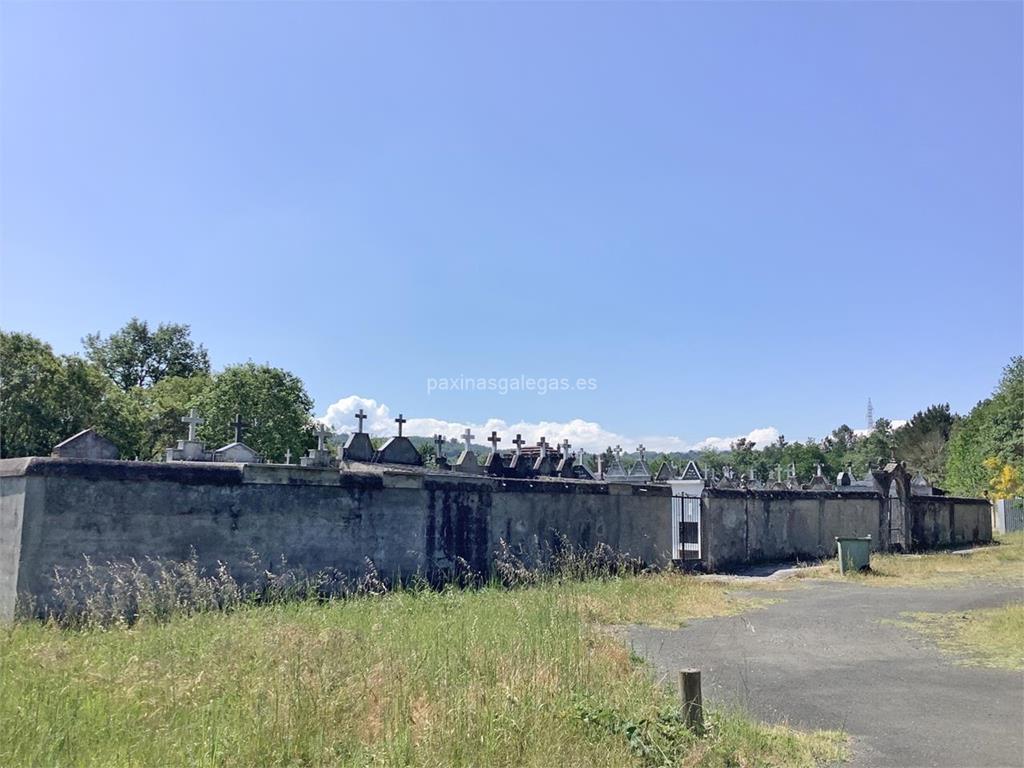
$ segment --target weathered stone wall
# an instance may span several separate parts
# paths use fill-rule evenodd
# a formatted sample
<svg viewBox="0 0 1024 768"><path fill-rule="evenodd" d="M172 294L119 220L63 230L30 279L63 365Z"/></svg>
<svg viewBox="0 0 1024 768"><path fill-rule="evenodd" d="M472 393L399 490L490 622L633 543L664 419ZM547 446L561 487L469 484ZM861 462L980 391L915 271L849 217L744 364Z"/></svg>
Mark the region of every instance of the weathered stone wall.
<svg viewBox="0 0 1024 768"><path fill-rule="evenodd" d="M269 562L283 555L291 565L313 571L329 567L358 576L368 556L385 576L406 576L453 568L462 559L477 571L488 572L500 540L529 549L563 535L580 547L602 542L652 563L665 564L671 549L670 487L556 479L513 480L374 465L355 465L344 471L272 465L126 462L52 458L0 460L0 619L10 618L17 593L45 596L54 567L80 566L86 554L96 563L158 557L183 561L193 550L206 567L222 561L233 567L249 562L254 551ZM757 491L708 489L702 497L702 546L704 565L713 570L740 563L819 558L835 554L835 536L871 536L874 550L889 548L888 500L877 491ZM987 501L930 496L909 498L910 546L920 549L991 541L991 516Z"/></svg>
<svg viewBox="0 0 1024 768"><path fill-rule="evenodd" d="M219 560L234 566L247 562L254 551L269 561L284 555L292 566L314 570L331 567L358 576L368 556L386 576L400 576L449 568L461 557L477 570L487 572L500 539L528 548L562 534L578 545L589 546L602 542L652 563L665 563L671 549L669 487L620 485L560 479L504 480L363 465L351 471L260 465L121 462L35 458L0 461L0 617L10 615L16 594L45 595L54 566L79 566L86 554L96 562L157 557L182 560L194 549L202 564L212 566Z"/></svg>
<svg viewBox="0 0 1024 768"><path fill-rule="evenodd" d="M913 549L930 549L992 541L992 524L991 507L988 500L941 496L911 496L909 507Z"/></svg>
<svg viewBox="0 0 1024 768"><path fill-rule="evenodd" d="M713 570L732 564L818 558L834 555L836 536L871 536L873 549L885 548L886 542L880 534L883 506L882 497L872 492L846 492L756 491L708 489L704 494L702 503L703 521L702 545L705 565Z"/></svg>

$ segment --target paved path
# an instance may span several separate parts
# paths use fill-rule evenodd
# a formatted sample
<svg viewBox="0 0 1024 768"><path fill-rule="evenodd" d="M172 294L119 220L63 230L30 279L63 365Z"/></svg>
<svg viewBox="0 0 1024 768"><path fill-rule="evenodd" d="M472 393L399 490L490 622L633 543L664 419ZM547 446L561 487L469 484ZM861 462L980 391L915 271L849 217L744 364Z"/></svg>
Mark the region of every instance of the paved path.
<svg viewBox="0 0 1024 768"><path fill-rule="evenodd" d="M853 736L851 766L1024 766L1024 673L958 665L919 633L884 621L907 611L947 612L997 606L1024 599L1024 589L1007 585L973 585L942 589L872 587L824 581L807 581L789 590L758 595L784 601L737 616L698 620L676 631L633 626L627 635L636 652L650 659L661 673L673 680L679 668L701 668L704 698L712 703L740 705L764 721L789 723L800 728L839 728Z"/></svg>

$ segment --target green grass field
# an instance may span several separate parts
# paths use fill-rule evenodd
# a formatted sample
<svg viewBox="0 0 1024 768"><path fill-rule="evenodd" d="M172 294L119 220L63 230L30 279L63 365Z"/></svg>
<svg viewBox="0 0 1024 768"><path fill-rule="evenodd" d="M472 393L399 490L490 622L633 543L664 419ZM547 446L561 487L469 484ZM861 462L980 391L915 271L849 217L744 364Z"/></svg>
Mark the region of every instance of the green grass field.
<svg viewBox="0 0 1024 768"><path fill-rule="evenodd" d="M978 548L969 554L956 554L952 552L935 552L916 555L893 555L872 553L869 572L840 575L837 560L833 558L822 565L806 568L799 574L799 578L825 578L840 579L868 585L883 586L946 587L972 580L1011 582L1024 582L1024 532L996 535L996 545Z"/></svg>
<svg viewBox="0 0 1024 768"><path fill-rule="evenodd" d="M1024 603L1017 602L996 608L953 613L912 613L906 614L910 621L905 625L921 632L934 640L942 650L959 657L963 664L1024 670Z"/></svg>
<svg viewBox="0 0 1024 768"><path fill-rule="evenodd" d="M835 732L800 733L783 727L759 725L737 712L708 712L708 734L698 739L679 723L674 693L655 684L650 671L599 625L641 621L672 625L692 617L734 612L754 605L731 597L725 587L675 574L556 583L521 589L410 591L327 603L293 602L111 628L67 629L26 621L0 631L0 766L324 766L328 765L499 766L814 766L842 760L846 738Z"/></svg>

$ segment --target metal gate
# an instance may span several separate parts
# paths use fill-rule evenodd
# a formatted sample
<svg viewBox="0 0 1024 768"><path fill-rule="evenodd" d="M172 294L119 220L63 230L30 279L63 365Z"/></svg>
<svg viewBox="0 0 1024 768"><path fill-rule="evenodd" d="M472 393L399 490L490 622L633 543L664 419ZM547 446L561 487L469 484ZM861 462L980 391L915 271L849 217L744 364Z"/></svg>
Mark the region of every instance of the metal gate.
<svg viewBox="0 0 1024 768"><path fill-rule="evenodd" d="M905 505L898 493L896 483L892 482L887 502L887 512L889 532L889 548L896 551L903 551L907 550Z"/></svg>
<svg viewBox="0 0 1024 768"><path fill-rule="evenodd" d="M701 500L699 496L673 496L672 501L672 516L673 558L681 560L700 560L702 556L701 545Z"/></svg>

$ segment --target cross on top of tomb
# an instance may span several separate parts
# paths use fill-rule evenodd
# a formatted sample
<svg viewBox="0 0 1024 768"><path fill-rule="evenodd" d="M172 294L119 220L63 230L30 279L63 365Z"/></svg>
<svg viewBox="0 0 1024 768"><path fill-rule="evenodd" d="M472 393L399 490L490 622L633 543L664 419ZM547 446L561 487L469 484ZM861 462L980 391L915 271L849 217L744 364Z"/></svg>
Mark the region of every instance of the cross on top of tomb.
<svg viewBox="0 0 1024 768"><path fill-rule="evenodd" d="M205 423L205 420L198 415L198 410L194 407L190 409L188 416L180 418L182 422L188 424L188 442L194 442L196 437L196 427Z"/></svg>
<svg viewBox="0 0 1024 768"><path fill-rule="evenodd" d="M322 423L319 423L315 432L318 438L318 451L325 451L325 439L330 433L330 431L326 425Z"/></svg>
<svg viewBox="0 0 1024 768"><path fill-rule="evenodd" d="M498 433L493 429L491 435L488 439L492 446L492 451L497 453L497 443L501 441L501 438L496 434Z"/></svg>
<svg viewBox="0 0 1024 768"><path fill-rule="evenodd" d="M472 445L472 441L475 437L467 426L462 436L463 441L465 442L466 450L471 450Z"/></svg>
<svg viewBox="0 0 1024 768"><path fill-rule="evenodd" d="M536 446L540 448L540 456L542 457L546 456L546 452L548 445L544 436L542 436Z"/></svg>
<svg viewBox="0 0 1024 768"><path fill-rule="evenodd" d="M640 457L640 461L644 461L646 448L642 443L637 447L637 451Z"/></svg>
<svg viewBox="0 0 1024 768"><path fill-rule="evenodd" d="M435 447L436 454L439 458L442 454L442 448L446 442L446 438L440 434L434 434L433 440Z"/></svg>
<svg viewBox="0 0 1024 768"><path fill-rule="evenodd" d="M354 414L356 419L358 420L358 433L363 433L363 422L367 417L367 416L361 407L358 412Z"/></svg>
<svg viewBox="0 0 1024 768"><path fill-rule="evenodd" d="M240 414L236 414L236 420L230 424L234 429L235 435L234 442L242 442L242 437L244 429L251 425L243 421Z"/></svg>
<svg viewBox="0 0 1024 768"><path fill-rule="evenodd" d="M616 445L614 452L617 459L621 458L621 456L622 450L620 445Z"/></svg>
<svg viewBox="0 0 1024 768"><path fill-rule="evenodd" d="M291 463L291 453L290 448L287 448L285 454L285 463L290 465Z"/></svg>
<svg viewBox="0 0 1024 768"><path fill-rule="evenodd" d="M403 424L407 422L402 413L400 413L398 417L394 420L398 425L398 436L402 437Z"/></svg>
<svg viewBox="0 0 1024 768"><path fill-rule="evenodd" d="M571 445L567 439L565 437L560 445L563 457L568 457Z"/></svg>
<svg viewBox="0 0 1024 768"><path fill-rule="evenodd" d="M527 442L522 438L521 434L517 433L515 438L512 442L515 446L515 451L517 455L521 453L521 447Z"/></svg>

